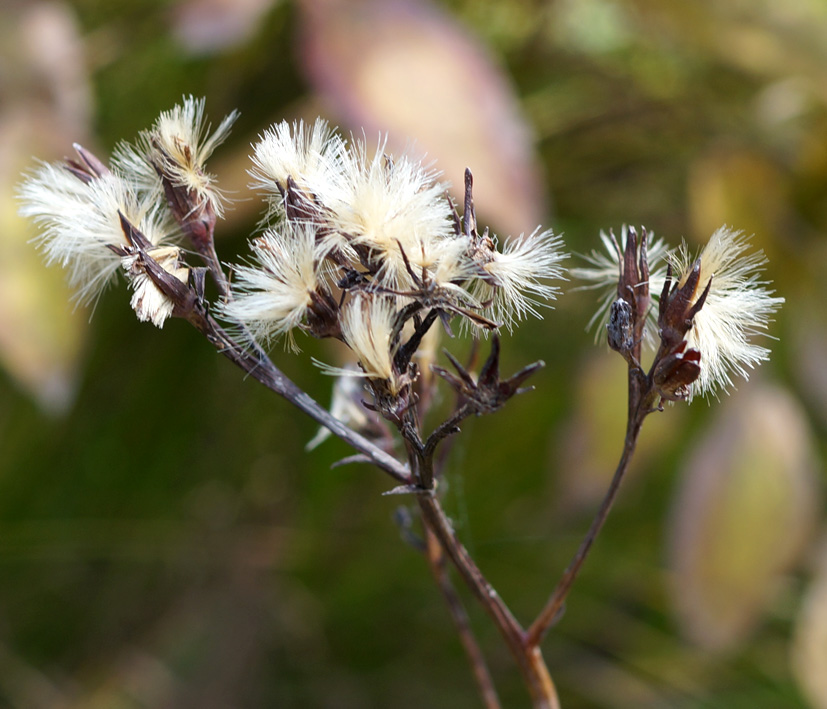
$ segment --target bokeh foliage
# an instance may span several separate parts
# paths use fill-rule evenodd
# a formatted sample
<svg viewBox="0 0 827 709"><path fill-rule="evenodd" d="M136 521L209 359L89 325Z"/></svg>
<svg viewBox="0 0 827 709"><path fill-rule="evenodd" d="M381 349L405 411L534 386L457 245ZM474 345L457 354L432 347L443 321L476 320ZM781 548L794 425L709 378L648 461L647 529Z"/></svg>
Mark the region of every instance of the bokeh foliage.
<svg viewBox="0 0 827 709"><path fill-rule="evenodd" d="M571 252L593 249L599 229L641 223L672 240L698 244L723 222L744 229L770 257L768 275L788 302L774 326L773 360L727 400L670 409L647 422L634 472L569 601L567 613L543 646L565 707L750 707L827 706L818 678L827 671L821 548L820 492L827 408L825 292L819 268L826 258L827 96L825 90L827 10L815 0L780 3L651 0L451 1L424 15L421 2L397 2L436 33L461 31L500 63L533 136L539 170L517 159L517 171L543 194L544 222L563 234ZM0 707L478 707L466 662L422 558L402 540L392 517L400 499L379 497L389 483L366 466L329 467L348 451L332 439L309 455L302 450L315 428L219 357L191 330L172 320L162 331L137 323L120 288L103 296L93 314L39 310L50 323L75 323L49 347L63 357L62 411L49 413L33 398L29 350L4 350L9 374L0 378ZM343 105L342 94L360 95L344 58L334 79L310 70L313 32L336 33L337 24L313 25L314 8L334 18L343 6L331 0L233 3L77 0L70 3L11 3L0 11L3 27L0 180L5 244L32 236L13 217L12 185L31 157L59 158L79 139L104 153L137 133L184 94L204 95L214 124L235 107L242 117L211 165L240 201L222 230L219 253L228 261L243 253L260 213L245 191L248 143L272 121L323 113L349 131L355 116L379 116L381 104ZM491 417L468 422L452 454L445 504L479 565L525 623L536 613L580 540L621 449L625 369L584 331L594 302L591 293L567 292L542 321L529 322L503 344L506 373L542 357L547 364L528 393ZM29 12L53 12L82 51L81 95L60 96L68 80L33 64L41 51L26 44ZM469 599L469 609L508 708L527 703L515 669L493 628ZM720 563L734 589L764 583L742 626L720 642L713 590L721 588ZM309 364L326 346L304 339L302 357L277 352L275 361L317 399L328 401L330 382ZM210 32L187 34L210 6L250 16L235 36L228 20ZM37 315L0 318L0 342L30 341ZM0 280L21 271L13 249L0 247ZM24 296L1 285L0 312L18 312ZM33 292L55 274L29 266L24 279ZM721 429L731 433L748 453L718 450ZM764 567L745 562L756 538L767 551ZM696 481L698 465L720 484L711 491ZM744 421L780 435L738 434ZM367 37L380 14L364 2ZM703 592L686 598L684 579L699 580ZM59 285L47 286L56 303L67 300ZM428 68L434 87L444 80L439 66Z"/></svg>

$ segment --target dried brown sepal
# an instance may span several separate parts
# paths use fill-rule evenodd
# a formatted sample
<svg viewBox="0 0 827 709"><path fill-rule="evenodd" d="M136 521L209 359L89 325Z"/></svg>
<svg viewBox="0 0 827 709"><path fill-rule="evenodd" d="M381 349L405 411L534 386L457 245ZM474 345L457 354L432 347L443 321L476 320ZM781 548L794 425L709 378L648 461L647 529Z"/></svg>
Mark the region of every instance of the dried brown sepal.
<svg viewBox="0 0 827 709"><path fill-rule="evenodd" d="M197 251L201 254L212 253L214 231L217 218L212 200L205 198L195 190L177 182L167 170L167 166L175 161L164 149L159 140L153 139L153 146L155 150L151 157L152 164L161 180L167 202L174 217L184 233ZM185 146L186 151L190 150L189 146Z"/></svg>
<svg viewBox="0 0 827 709"><path fill-rule="evenodd" d="M701 372L700 360L701 356L699 351L694 349L686 349L687 341L682 341L675 350L659 358L655 364L652 377L656 392L663 400L676 401L686 400L690 395L692 383L697 380Z"/></svg>
<svg viewBox="0 0 827 709"><path fill-rule="evenodd" d="M80 160L67 158L65 164L66 169L87 185L92 180L111 173L110 169L100 160L93 154L78 143L74 143L73 146Z"/></svg>
<svg viewBox="0 0 827 709"><path fill-rule="evenodd" d="M672 275L671 264L667 270L667 274L660 300L659 309L658 324L661 340L665 348L669 351L674 350L684 339L691 327L695 316L703 307L711 286L711 277L699 297L698 290L701 279L701 261L697 258L683 285L676 284L672 287Z"/></svg>
<svg viewBox="0 0 827 709"><path fill-rule="evenodd" d="M317 221L320 215L320 209L312 195L308 195L296 182L292 176L288 176L286 189L282 188L284 204L285 214L288 220L304 222Z"/></svg>
<svg viewBox="0 0 827 709"><path fill-rule="evenodd" d="M450 353L445 352L457 372L457 376L442 367L432 365L432 371L445 380L457 393L466 405L479 415L495 411L503 406L508 399L518 394L530 391L533 387L522 387L523 383L533 374L544 366L544 361L538 361L524 368L506 380L501 380L499 376L499 363L500 347L499 338L495 335L492 339L492 345L490 354L480 371L479 377L475 379Z"/></svg>
<svg viewBox="0 0 827 709"><path fill-rule="evenodd" d="M326 290L318 289L310 292L311 303L306 312L306 324L302 327L315 338L331 338L342 339L341 325L339 315L340 309L338 304Z"/></svg>
<svg viewBox="0 0 827 709"><path fill-rule="evenodd" d="M625 247L622 252L612 232L611 236L618 252L620 268L618 284L618 299L613 303L610 317L608 337L610 347L621 353L629 362L636 363L640 360L640 345L642 341L647 316L651 302L649 283L650 274L648 260L648 233L643 227L639 238L635 227L629 227Z"/></svg>
<svg viewBox="0 0 827 709"><path fill-rule="evenodd" d="M476 240L478 238L476 217L473 198L473 177L470 169L466 168L464 175L465 194L464 195L464 207L463 226L465 235L470 239Z"/></svg>

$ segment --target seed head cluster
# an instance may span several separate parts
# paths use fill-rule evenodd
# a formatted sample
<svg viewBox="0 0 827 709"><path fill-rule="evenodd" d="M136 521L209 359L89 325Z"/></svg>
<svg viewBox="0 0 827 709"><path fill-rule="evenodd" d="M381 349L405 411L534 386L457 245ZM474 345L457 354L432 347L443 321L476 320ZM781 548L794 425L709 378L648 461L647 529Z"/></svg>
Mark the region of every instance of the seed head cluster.
<svg viewBox="0 0 827 709"><path fill-rule="evenodd" d="M785 299L773 295L768 282L760 278L767 259L761 251L749 252L749 238L725 226L717 230L696 258L685 243L672 250L660 239L652 241L644 228L640 241L635 230L624 225L619 242L611 235L600 234L606 253L595 251L585 257L588 266L571 270L572 275L586 282L585 288L601 289L599 309L588 325L608 326L610 343L612 339L612 317L627 311L625 306L633 303L637 294L644 291L658 307L644 308L641 339L658 345L651 373L662 397L667 400L690 399L694 396L716 396L733 385L733 373L748 379L748 371L769 357L769 349L753 341L766 332L769 322ZM646 277L624 278L627 255L633 251L647 266ZM625 350L630 354L636 347L639 358L639 342L633 340Z"/></svg>
<svg viewBox="0 0 827 709"><path fill-rule="evenodd" d="M313 124L280 122L263 132L252 148L251 186L265 202L264 217L246 263L231 268L230 287L214 252L213 231L227 204L205 162L227 136L237 114L231 113L211 132L204 118L204 101L190 97L162 115L132 143L119 144L109 166L78 145L76 159L40 166L20 185L21 211L41 228L37 241L48 261L65 267L79 303L92 303L120 271L133 289L131 305L139 319L160 327L173 315L185 316L193 302L205 302L203 272L212 271L220 292L209 311L240 328L251 345L281 339L297 350L296 332L339 340L352 351L359 368L323 367L336 374L362 377L379 400L409 402L418 375L416 362L434 360L420 348L435 346L435 333L512 331L525 317L536 316L556 297L562 274L562 242L548 229L505 240L477 227L471 172L466 172L462 214L435 170L409 155L389 155L385 137L373 145L365 138L345 138L319 118ZM601 292L598 310L589 325L608 326L609 344L639 369L641 341L653 343L659 351L650 376L662 399L688 399L697 394L715 394L769 356L767 348L754 343L782 302L759 276L766 260L762 253L749 253L749 239L727 227L718 230L695 260L685 245L670 251L664 241L623 226L619 239L601 232L603 251L592 251L572 274ZM195 251L206 267L190 264Z"/></svg>

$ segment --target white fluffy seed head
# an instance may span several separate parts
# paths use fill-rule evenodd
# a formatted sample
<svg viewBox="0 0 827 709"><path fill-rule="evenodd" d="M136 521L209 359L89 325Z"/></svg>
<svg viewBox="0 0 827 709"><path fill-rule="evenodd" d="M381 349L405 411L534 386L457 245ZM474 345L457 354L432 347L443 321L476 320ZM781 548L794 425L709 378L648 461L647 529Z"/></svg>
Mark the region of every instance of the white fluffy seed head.
<svg viewBox="0 0 827 709"><path fill-rule="evenodd" d="M201 200L210 202L216 214L221 216L225 200L215 186L215 177L206 172L206 162L218 145L225 140L238 114L234 111L224 119L215 131L208 135L210 126L205 123L204 111L205 101L191 96L184 99L183 104L177 105L168 111L162 112L152 128L142 136L153 162L159 163L163 173L174 185L191 190Z"/></svg>
<svg viewBox="0 0 827 709"><path fill-rule="evenodd" d="M338 197L327 204L334 231L341 233L356 247L364 247L381 267L378 276L383 285L393 288L406 287L411 283L403 257L403 250L413 268L420 268L430 260L434 243L452 234L451 210L445 195L446 186L436 181L437 175L425 169L420 162L405 156L390 158L384 154L385 142L381 140L376 155L370 156L363 140L354 146L342 157L343 189Z"/></svg>
<svg viewBox="0 0 827 709"><path fill-rule="evenodd" d="M321 277L319 249L316 244L316 233L310 225L285 223L282 228L269 230L252 242L255 264L236 268L235 298L222 307L223 314L230 319L244 323L255 337L269 341L300 326L312 301L311 293L319 287ZM290 337L287 343L295 349L295 341Z"/></svg>
<svg viewBox="0 0 827 709"><path fill-rule="evenodd" d="M711 278L710 290L701 310L694 317L693 325L686 338L689 347L701 352L701 375L692 387L693 395L713 395L732 386L732 374L748 378L748 371L769 357L769 349L751 341L755 336L765 334L769 322L785 299L773 296L767 281L761 280L760 275L767 260L762 251L747 253L750 239L740 232L723 227L715 232L700 254L701 278L696 291L696 299L700 297ZM670 258L681 285L685 283L694 262L685 244Z"/></svg>
<svg viewBox="0 0 827 709"><path fill-rule="evenodd" d="M549 282L563 278L564 270L560 263L566 256L562 251L562 241L549 230L542 232L538 229L528 237L506 240L502 251L490 250L485 258L478 258L478 264L487 276L475 278L471 291L472 295L481 302L490 302L489 311L491 318L510 331L520 321L531 315L541 318L538 307L545 306L559 293L559 287Z"/></svg>
<svg viewBox="0 0 827 709"><path fill-rule="evenodd" d="M330 200L341 182L341 157L345 150L344 141L323 119L318 118L311 127L301 121L290 123L284 121L267 129L253 146L253 157L254 167L249 173L254 180L252 187L266 193L270 203L268 217L278 214L282 207L282 195L287 186L288 178L292 178L308 195L312 195L323 203Z"/></svg>
<svg viewBox="0 0 827 709"><path fill-rule="evenodd" d="M45 254L48 263L57 263L67 269L70 285L75 289L77 302L87 303L95 299L116 274L122 260L109 246L127 248L128 243L121 227L119 213L144 234L153 245L161 245L170 230L168 216L157 197L138 191L121 175L112 172L84 183L60 165L48 164L42 166L21 185L20 192L21 203L20 214L33 219L42 231L36 241Z"/></svg>

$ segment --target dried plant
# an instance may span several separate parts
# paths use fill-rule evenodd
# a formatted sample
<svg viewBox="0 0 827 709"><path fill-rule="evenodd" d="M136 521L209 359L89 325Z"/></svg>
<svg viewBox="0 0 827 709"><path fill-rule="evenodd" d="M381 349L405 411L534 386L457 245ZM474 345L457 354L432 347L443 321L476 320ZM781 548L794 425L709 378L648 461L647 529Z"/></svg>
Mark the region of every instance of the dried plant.
<svg viewBox="0 0 827 709"><path fill-rule="evenodd" d="M229 116L210 134L204 120L204 101L189 98L160 117L135 143L119 145L109 166L76 144L77 158L60 165L41 165L20 186L21 212L41 226L38 244L48 260L66 267L80 303L91 303L121 272L133 290L131 305L139 319L162 327L171 316L187 320L224 356L322 425L315 446L331 431L356 451L342 462L371 462L397 483L390 493L411 495L419 508L424 552L458 630L486 706L500 706L495 689L448 570L449 562L491 617L517 662L535 707L559 707L554 685L541 653L541 641L559 617L569 591L611 507L634 450L645 417L671 403L717 393L768 356L768 350L752 342L782 303L759 277L764 255L747 253L747 238L724 227L693 261L685 244L675 251L632 228L601 237L607 253L594 252L571 274L604 291L594 322L628 364L628 422L622 455L608 492L577 553L537 617L524 628L494 590L459 539L441 505L439 483L446 457L436 452L466 418L495 412L526 388L527 379L544 364L539 361L504 379L500 373L500 333L512 330L555 298L563 275L562 241L549 230L502 242L476 224L471 173L465 173L465 196L461 215L437 175L409 156L388 156L381 141L375 154L364 141L348 142L321 120L312 125L282 123L265 131L254 148L251 175L266 204L265 224L251 243L252 258L226 273L215 251L214 232L226 202L205 162L227 134L236 115ZM280 338L297 351L296 332L342 341L353 354L353 365L316 364L338 378L330 413L281 373L264 348ZM464 365L446 350L451 369L436 365L440 340L456 331L491 347L482 366ZM453 391L455 404L447 417L427 433L423 422L436 413L434 394L440 380ZM655 350L647 370L643 365L643 348L648 343ZM207 298L206 274L214 281L218 298Z"/></svg>

